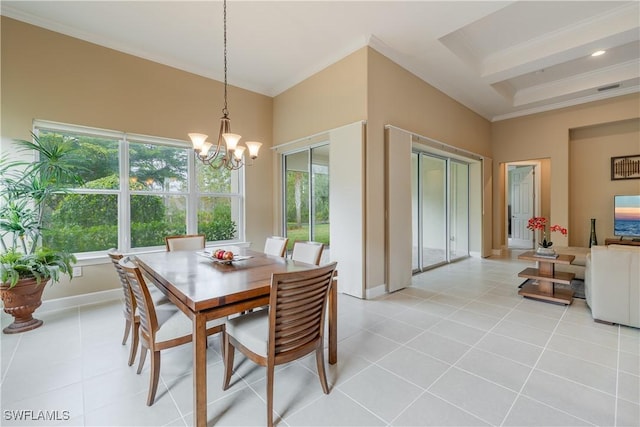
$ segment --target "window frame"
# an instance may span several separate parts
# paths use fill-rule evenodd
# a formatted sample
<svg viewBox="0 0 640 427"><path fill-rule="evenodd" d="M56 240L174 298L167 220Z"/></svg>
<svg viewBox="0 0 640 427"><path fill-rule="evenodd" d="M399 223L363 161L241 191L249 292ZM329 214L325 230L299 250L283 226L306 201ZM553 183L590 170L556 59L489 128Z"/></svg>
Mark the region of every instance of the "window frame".
<svg viewBox="0 0 640 427"><path fill-rule="evenodd" d="M130 207L132 195L186 196L186 234L198 234L198 202L201 197L214 197L229 198L238 203L238 209L237 218L233 218L237 225L237 235L235 239L220 241L207 241L207 246L245 242L245 220L246 212L244 174L244 167L239 170L231 171L232 188L238 191L228 193L220 192L200 191L197 187L197 172L195 156L188 141L89 127L42 120L34 120L32 128L34 135L39 136L41 131L60 132L111 139L118 143L119 189L97 189L75 188L69 189L69 193L82 194L94 194L117 195L118 250L125 253L139 253L165 250L164 244L156 246L132 248ZM186 191L133 191L129 189L130 167L129 149L132 143L148 144L183 149L187 151L187 180ZM80 260L104 257L110 248L103 249L105 250L75 253Z"/></svg>

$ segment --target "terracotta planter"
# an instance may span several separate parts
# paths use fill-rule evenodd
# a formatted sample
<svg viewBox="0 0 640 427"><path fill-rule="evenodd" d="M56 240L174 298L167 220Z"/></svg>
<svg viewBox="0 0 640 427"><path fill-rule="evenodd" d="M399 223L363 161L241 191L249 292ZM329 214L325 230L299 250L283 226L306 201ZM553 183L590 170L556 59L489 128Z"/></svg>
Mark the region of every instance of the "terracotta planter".
<svg viewBox="0 0 640 427"><path fill-rule="evenodd" d="M42 320L33 318L32 314L42 303L41 297L47 281L43 280L38 285L35 278L26 278L20 280L14 287L9 288L8 284L4 284L0 285L0 293L4 306L4 311L14 317L14 322L2 330L7 334L24 332L38 328L43 324Z"/></svg>

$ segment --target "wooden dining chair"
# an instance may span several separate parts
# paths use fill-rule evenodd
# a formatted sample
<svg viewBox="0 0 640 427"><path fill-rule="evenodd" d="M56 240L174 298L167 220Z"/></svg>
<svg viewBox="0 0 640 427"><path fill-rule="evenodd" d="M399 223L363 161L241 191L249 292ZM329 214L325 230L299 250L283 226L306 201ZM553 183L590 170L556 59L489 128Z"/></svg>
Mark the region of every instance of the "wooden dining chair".
<svg viewBox="0 0 640 427"><path fill-rule="evenodd" d="M118 262L124 272L137 304L140 320L139 324L141 343L141 349L137 374L142 372L148 349L151 353L150 380L147 405L151 406L154 402L159 379L160 367L160 356L162 350L188 343L192 341L192 322L181 310L174 313L163 310L157 310L152 301L148 287L139 267L128 257L124 257ZM224 319L216 319L207 322L207 336L224 331Z"/></svg>
<svg viewBox="0 0 640 427"><path fill-rule="evenodd" d="M289 239L285 237L277 236L271 236L266 239L264 248L263 252L266 254L282 257L286 256L285 255L287 244Z"/></svg>
<svg viewBox="0 0 640 427"><path fill-rule="evenodd" d="M309 241L304 242L302 241L294 241L291 257L292 260L299 261L311 264L318 265L320 264L321 257L323 252L324 244L319 242Z"/></svg>
<svg viewBox="0 0 640 427"><path fill-rule="evenodd" d="M139 316L137 312L137 305L125 273L118 262L125 256L114 249L110 249L108 253L110 259L115 268L123 291L124 301L123 313L125 318L125 327L122 345L125 345L131 333L132 340L128 362L129 367L133 364L137 350L139 341ZM163 310L172 310L174 313L178 311L177 307L170 305L166 305L169 301L167 297L159 291L154 292L150 292L153 302L155 306L162 306Z"/></svg>
<svg viewBox="0 0 640 427"><path fill-rule="evenodd" d="M168 251L176 251L205 249L206 238L204 234L194 234L192 235L174 235L165 237L166 249Z"/></svg>
<svg viewBox="0 0 640 427"><path fill-rule="evenodd" d="M238 350L251 360L267 369L267 416L268 426L273 426L273 391L275 366L293 361L315 351L318 375L324 394L329 393L324 364L324 327L328 297L337 263L334 262L323 267L307 270L276 274L272 274L269 308L227 320L224 335L224 362L225 372L223 384L224 391L229 387L234 360L234 348Z"/></svg>

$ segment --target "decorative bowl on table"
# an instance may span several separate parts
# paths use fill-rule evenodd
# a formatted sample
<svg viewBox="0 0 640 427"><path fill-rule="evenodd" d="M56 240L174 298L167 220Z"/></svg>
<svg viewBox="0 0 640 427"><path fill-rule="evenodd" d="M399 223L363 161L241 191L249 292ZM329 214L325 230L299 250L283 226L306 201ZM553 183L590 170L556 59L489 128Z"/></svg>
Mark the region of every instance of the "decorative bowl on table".
<svg viewBox="0 0 640 427"><path fill-rule="evenodd" d="M215 249L217 250L209 251L205 250L200 253L199 254L209 259L215 263L229 265L234 262L241 261L251 258L251 256L237 255L230 251L222 249Z"/></svg>

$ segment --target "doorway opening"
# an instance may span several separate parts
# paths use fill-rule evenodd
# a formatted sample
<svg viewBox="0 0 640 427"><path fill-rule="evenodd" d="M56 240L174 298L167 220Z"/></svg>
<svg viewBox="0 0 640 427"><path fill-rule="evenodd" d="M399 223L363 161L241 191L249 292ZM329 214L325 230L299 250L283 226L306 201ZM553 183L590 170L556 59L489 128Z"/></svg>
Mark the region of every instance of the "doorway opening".
<svg viewBox="0 0 640 427"><path fill-rule="evenodd" d="M505 231L508 249L532 249L535 245L533 232L527 228L528 220L541 212L540 205L540 162L534 161L526 161L506 163L506 180L505 184L506 194Z"/></svg>

